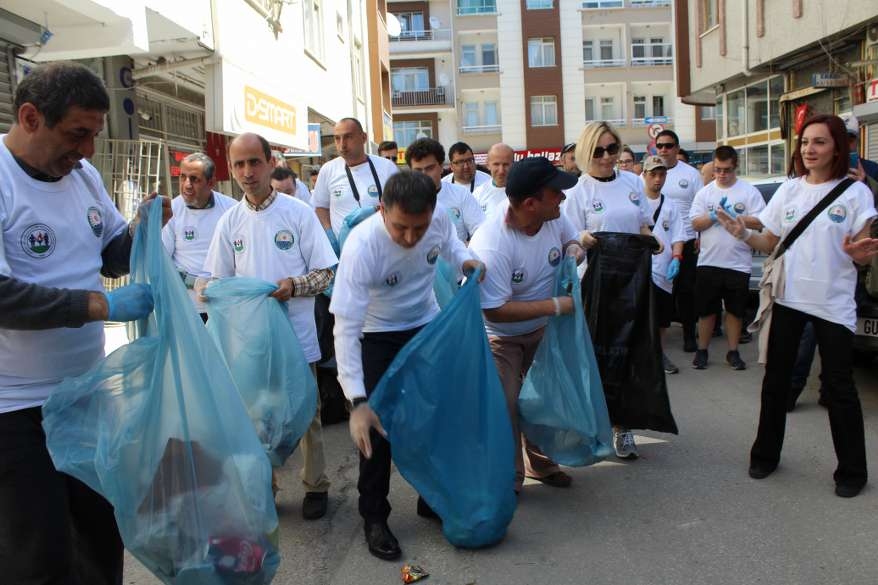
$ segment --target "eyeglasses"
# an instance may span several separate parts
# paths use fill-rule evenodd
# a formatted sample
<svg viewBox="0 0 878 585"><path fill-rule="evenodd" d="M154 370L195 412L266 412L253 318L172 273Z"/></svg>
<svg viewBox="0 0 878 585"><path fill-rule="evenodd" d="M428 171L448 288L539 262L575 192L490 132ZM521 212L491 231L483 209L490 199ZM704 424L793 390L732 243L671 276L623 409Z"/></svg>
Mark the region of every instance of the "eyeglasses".
<svg viewBox="0 0 878 585"><path fill-rule="evenodd" d="M629 165L634 163L634 160L632 159L619 159L618 163L621 165Z"/></svg>
<svg viewBox="0 0 878 585"><path fill-rule="evenodd" d="M392 161L396 161L397 157L392 155L383 155L383 158L385 158Z"/></svg>
<svg viewBox="0 0 878 585"><path fill-rule="evenodd" d="M617 154L620 150L620 147L618 143L612 143L606 147L596 146L593 152L593 158L598 159L603 158L606 153L612 156Z"/></svg>
<svg viewBox="0 0 878 585"><path fill-rule="evenodd" d="M656 143L656 146L655 144L657 150L666 149L671 149L676 147L678 145L675 143Z"/></svg>
<svg viewBox="0 0 878 585"><path fill-rule="evenodd" d="M468 159L463 159L451 162L452 167L453 166L461 166L474 165L475 161L474 158L466 158Z"/></svg>

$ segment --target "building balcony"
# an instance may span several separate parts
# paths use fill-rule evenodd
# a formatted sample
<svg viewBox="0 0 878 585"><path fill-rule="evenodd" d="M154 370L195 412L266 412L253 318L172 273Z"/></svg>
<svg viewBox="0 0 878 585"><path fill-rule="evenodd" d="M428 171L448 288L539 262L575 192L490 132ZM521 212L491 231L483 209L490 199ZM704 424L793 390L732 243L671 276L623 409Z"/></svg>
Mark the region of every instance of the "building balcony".
<svg viewBox="0 0 878 585"><path fill-rule="evenodd" d="M670 6L672 0L629 0L629 6L633 8L644 7L648 8L651 7L661 7Z"/></svg>
<svg viewBox="0 0 878 585"><path fill-rule="evenodd" d="M623 0L583 0L581 6L582 9L596 9L619 8L623 8L624 4Z"/></svg>
<svg viewBox="0 0 878 585"><path fill-rule="evenodd" d="M600 68L619 67L623 67L627 65L627 62L625 58L620 58L616 59L601 59L583 60L583 68Z"/></svg>
<svg viewBox="0 0 878 585"><path fill-rule="evenodd" d="M458 16L483 15L488 15L497 14L496 0L457 0L457 10L456 12Z"/></svg>
<svg viewBox="0 0 878 585"><path fill-rule="evenodd" d="M499 134L502 129L502 124L490 124L486 125L462 126L462 130L464 134L474 135L489 134Z"/></svg>
<svg viewBox="0 0 878 585"><path fill-rule="evenodd" d="M447 105L453 105L453 95L447 91L445 87L436 87L417 90L392 91L392 105L394 108L403 107L446 106Z"/></svg>
<svg viewBox="0 0 878 585"><path fill-rule="evenodd" d="M632 56L631 61L631 66L650 66L673 65L673 46L671 43L657 44L631 43L631 52Z"/></svg>
<svg viewBox="0 0 878 585"><path fill-rule="evenodd" d="M484 73L495 73L499 72L499 64L492 64L490 65L460 65L458 69L459 73L463 74Z"/></svg>
<svg viewBox="0 0 878 585"><path fill-rule="evenodd" d="M389 52L391 56L397 56L403 54L410 54L452 52L452 29L431 29L429 30L418 30L402 31L398 37L390 37Z"/></svg>

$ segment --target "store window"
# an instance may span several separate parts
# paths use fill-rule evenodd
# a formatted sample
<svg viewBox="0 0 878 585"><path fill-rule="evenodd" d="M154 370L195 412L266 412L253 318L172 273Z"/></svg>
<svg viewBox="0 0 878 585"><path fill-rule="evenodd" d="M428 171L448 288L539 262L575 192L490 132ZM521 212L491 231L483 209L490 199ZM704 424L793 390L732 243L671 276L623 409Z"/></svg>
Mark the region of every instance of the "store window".
<svg viewBox="0 0 878 585"><path fill-rule="evenodd" d="M433 129L432 122L428 120L399 121L395 120L393 124L393 132L395 140L401 148L406 147L419 138L433 138Z"/></svg>
<svg viewBox="0 0 878 585"><path fill-rule="evenodd" d="M747 122L745 130L746 133L761 132L767 130L769 122L768 103L768 81L751 85L746 88L746 100Z"/></svg>
<svg viewBox="0 0 878 585"><path fill-rule="evenodd" d="M734 136L741 135L746 133L746 127L745 91L743 89L728 94L727 100L728 136Z"/></svg>

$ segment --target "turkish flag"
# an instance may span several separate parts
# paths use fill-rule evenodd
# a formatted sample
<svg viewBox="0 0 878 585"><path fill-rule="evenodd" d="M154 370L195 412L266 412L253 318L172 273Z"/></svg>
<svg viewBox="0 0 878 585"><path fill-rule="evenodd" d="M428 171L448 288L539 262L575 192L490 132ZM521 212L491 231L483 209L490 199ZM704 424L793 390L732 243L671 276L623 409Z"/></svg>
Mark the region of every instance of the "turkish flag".
<svg viewBox="0 0 878 585"><path fill-rule="evenodd" d="M216 167L215 174L215 178L218 182L230 179L228 164L226 154L226 136L222 134L206 132L206 153L214 162Z"/></svg>
<svg viewBox="0 0 878 585"><path fill-rule="evenodd" d="M805 122L811 115L811 107L807 104L798 104L795 109L794 125L795 135L801 134L801 130Z"/></svg>

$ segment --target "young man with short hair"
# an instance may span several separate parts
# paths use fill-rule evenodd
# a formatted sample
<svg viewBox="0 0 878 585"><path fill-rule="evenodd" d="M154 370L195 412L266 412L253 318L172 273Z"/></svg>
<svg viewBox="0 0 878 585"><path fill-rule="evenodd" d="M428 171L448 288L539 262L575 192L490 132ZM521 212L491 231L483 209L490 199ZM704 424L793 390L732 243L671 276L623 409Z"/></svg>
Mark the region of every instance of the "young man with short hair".
<svg viewBox="0 0 878 585"><path fill-rule="evenodd" d="M462 142L457 142L450 147L448 151L448 158L452 172L441 179L444 182L453 183L464 187L468 189L470 193L474 193L475 189L491 180L491 175L477 169L474 154L470 146Z"/></svg>
<svg viewBox="0 0 878 585"><path fill-rule="evenodd" d="M748 228L761 229L762 225L756 215L765 207L764 199L756 188L736 177L738 154L732 146L720 146L715 150L713 158L714 181L699 190L691 206L690 217L693 228L701 234L695 290L696 308L698 318L698 347L693 362L694 369L706 369L708 362L708 347L713 334L716 316L724 307L726 312L725 331L728 343L727 363L735 370L745 370L746 366L738 351L743 318L749 292L749 280L752 263L752 255L749 245L733 236L718 223L717 211L723 208L732 218L741 217Z"/></svg>
<svg viewBox="0 0 878 585"><path fill-rule="evenodd" d="M297 198L303 202L310 205L311 199L310 189L299 179L296 173L286 166L278 166L272 171L271 178L271 184L272 188L281 193Z"/></svg>
<svg viewBox="0 0 878 585"><path fill-rule="evenodd" d="M448 182L441 181L442 165L444 161L444 149L438 141L428 138L423 138L417 140L406 149L406 163L412 171L424 173L432 179L437 190L437 198L438 204L445 208L450 214L459 238L464 242L468 242L485 217L475 198L464 187Z"/></svg>
<svg viewBox="0 0 878 585"><path fill-rule="evenodd" d="M573 301L569 296L553 297L556 270L564 255L574 255L580 263L584 257L584 251L577 240L577 231L567 216L561 214L560 205L565 198L563 190L573 187L578 179L573 175L559 170L543 156L525 159L513 165L506 183L507 201L498 205L494 213L487 218L470 243L470 248L487 266L487 274L481 290L482 305L489 342L505 393L516 446L516 493L520 492L525 475L554 487L568 487L572 479L520 433L517 404L523 381L542 338L549 316L572 313ZM522 453L522 441L526 457Z"/></svg>
<svg viewBox="0 0 878 585"><path fill-rule="evenodd" d="M383 141L378 146L378 156L391 161L396 165L398 158L398 144L394 141Z"/></svg>
<svg viewBox="0 0 878 585"><path fill-rule="evenodd" d="M436 206L436 185L427 175L405 171L390 178L385 185L378 212L352 230L345 244L338 267L330 309L335 316L335 344L339 381L346 396L353 406L349 423L351 436L361 453L358 484L360 513L364 520L365 536L370 553L383 560L394 560L402 554L399 544L386 523L391 510L388 500L391 465L391 446L384 436L383 427L366 400L403 346L437 315L439 310L432 287L439 255L465 273L484 267L458 238L448 213ZM424 516L435 515L420 497L417 514Z"/></svg>

